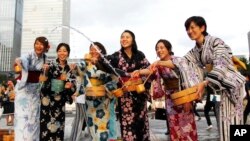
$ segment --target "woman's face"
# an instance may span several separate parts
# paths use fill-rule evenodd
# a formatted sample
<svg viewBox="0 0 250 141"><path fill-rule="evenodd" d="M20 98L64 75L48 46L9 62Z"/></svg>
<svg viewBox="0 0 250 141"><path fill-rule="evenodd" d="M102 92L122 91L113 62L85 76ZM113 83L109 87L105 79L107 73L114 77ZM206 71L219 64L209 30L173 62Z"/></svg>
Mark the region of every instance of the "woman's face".
<svg viewBox="0 0 250 141"><path fill-rule="evenodd" d="M57 52L57 54L59 61L63 61L67 60L67 59L69 55L69 53L66 48L67 47L61 46Z"/></svg>
<svg viewBox="0 0 250 141"><path fill-rule="evenodd" d="M97 49L100 50L98 46L95 45L95 47L91 46L90 49L90 54L92 58L92 59L97 60L99 59L100 55L97 50Z"/></svg>
<svg viewBox="0 0 250 141"><path fill-rule="evenodd" d="M131 35L127 32L123 32L125 33L122 33L120 40L120 43L123 48L125 48L132 47L133 39Z"/></svg>
<svg viewBox="0 0 250 141"><path fill-rule="evenodd" d="M37 40L35 43L34 47L35 53L38 55L36 56L40 56L44 53L45 49L44 45L39 41Z"/></svg>
<svg viewBox="0 0 250 141"><path fill-rule="evenodd" d="M195 40L198 41L199 39L204 37L204 35L202 33L204 32L205 28L204 26L200 27L194 22L191 22L191 23L188 29L187 28L187 33L191 40Z"/></svg>
<svg viewBox="0 0 250 141"><path fill-rule="evenodd" d="M160 59L160 60L164 60L168 58L170 56L169 51L162 42L159 42L156 47L156 51L157 55Z"/></svg>

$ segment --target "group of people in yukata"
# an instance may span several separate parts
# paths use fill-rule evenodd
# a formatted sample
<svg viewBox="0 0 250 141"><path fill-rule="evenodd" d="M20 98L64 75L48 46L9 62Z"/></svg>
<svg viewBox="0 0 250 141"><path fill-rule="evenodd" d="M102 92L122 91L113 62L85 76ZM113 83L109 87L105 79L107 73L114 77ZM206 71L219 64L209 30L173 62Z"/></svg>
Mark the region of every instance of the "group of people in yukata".
<svg viewBox="0 0 250 141"><path fill-rule="evenodd" d="M184 57L175 57L174 55L171 43L165 39L160 39L155 46L155 52L160 59L150 64L143 52L138 49L134 33L130 30L126 30L121 34L120 39L121 49L108 56L104 46L98 42L90 43L89 52L79 63L69 64L67 60L70 54L70 46L65 43L61 43L56 47L57 59L48 61L46 54L50 47L48 39L44 37L37 37L34 43L34 51L27 55L16 59L16 66L22 67L15 89L16 96L15 101L15 139L19 141L64 141L65 114L65 103L71 104L75 98L85 95L85 104L77 104L76 117L72 127L71 140L79 140L79 135L82 130L83 123L86 122L86 125L93 141L111 141L117 139L117 130L120 130L122 141L150 141L149 123L147 112L147 101L151 100L149 89L154 80L153 93L161 93L161 96L165 98L169 135L170 141L197 141L198 137L194 114L192 110L193 102L188 102L179 106L175 106L170 96L174 93L196 85L197 89L198 100L202 99L205 87L210 87L221 95L218 118L220 119L218 124L221 141L225 141L229 140L229 125L240 124L243 122L243 116L242 101L244 93L245 78L234 68L234 64L232 60L233 55L229 46L223 42L220 38L215 37L208 34L206 22L203 17L197 16L192 16L186 20L185 24L186 32L190 39L195 41L195 47L190 50ZM135 87L125 85L132 81L138 84L139 82L144 84L145 90L140 92L136 91ZM204 68L208 63L213 66L211 70L204 75L206 70ZM114 95L114 91L122 88L122 95L118 96ZM117 120L120 122L120 127L117 127L115 108L119 115Z"/></svg>

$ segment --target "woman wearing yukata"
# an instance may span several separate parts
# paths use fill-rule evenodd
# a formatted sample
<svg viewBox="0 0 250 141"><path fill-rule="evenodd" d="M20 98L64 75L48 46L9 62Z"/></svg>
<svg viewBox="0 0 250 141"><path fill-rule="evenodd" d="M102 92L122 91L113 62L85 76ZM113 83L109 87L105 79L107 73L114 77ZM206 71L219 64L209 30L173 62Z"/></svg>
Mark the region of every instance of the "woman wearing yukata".
<svg viewBox="0 0 250 141"><path fill-rule="evenodd" d="M16 71L21 71L21 79L17 81L15 88L15 95L16 93L15 102L15 140L22 141L39 141L40 129L40 88L39 77L42 71L42 67L45 63L47 58L45 54L49 48L49 43L46 37L36 37L34 44L34 51L28 54L15 60L16 66Z"/></svg>
<svg viewBox="0 0 250 141"><path fill-rule="evenodd" d="M86 106L87 124L87 128L89 128L91 136L93 141L109 141L117 139L116 126L115 108L116 98L110 93L117 88L117 81L116 77L103 71L102 65L99 63L100 57L100 52L102 55L106 55L106 51L103 45L99 42L95 42L90 45L90 54L85 57L85 60L80 62L78 66L82 73L83 74L82 79L82 84L80 88L80 94L86 94Z"/></svg>
<svg viewBox="0 0 250 141"><path fill-rule="evenodd" d="M195 47L188 52L181 60L190 64L196 63L200 68L204 68L207 64L211 64L213 66L210 72L209 71L203 80L204 81L198 85L197 93L201 99L204 89L207 85L214 89L214 93L220 94L221 100L220 104L219 117L219 124L220 140L225 141L229 140L230 133L229 129L230 125L242 124L243 120L243 110L242 105L244 89L245 78L236 70L234 66L232 53L230 47L224 43L221 39L209 35L206 30L207 26L205 21L203 17L197 16L192 16L186 20L185 25L187 33L191 40L194 40L196 43ZM158 61L153 64L152 67L159 66L165 66L171 68L177 67L181 71L186 71L188 72L187 68L175 60L170 61ZM201 72L195 70L196 75L203 75L203 69L200 69ZM193 74L186 74L191 76Z"/></svg>
<svg viewBox="0 0 250 141"><path fill-rule="evenodd" d="M57 50L57 59L48 63L47 65L44 65L44 71L45 73L42 81L44 81L41 91L41 100L40 123L40 140L49 141L49 140L54 141L58 140L63 141L64 137L65 117L65 102L72 104L73 100L71 96L73 95L76 90L76 85L75 76L72 72L73 67L72 67L67 63L67 59L70 53L70 46L65 43L60 43L57 47L56 52Z"/></svg>
<svg viewBox="0 0 250 141"><path fill-rule="evenodd" d="M196 141L198 140L197 130L195 121L194 114L191 110L186 110L184 106L185 105L174 106L173 100L170 97L170 95L184 88L179 84L187 83L185 77L187 76L180 73L178 69L172 69L165 67L163 67L159 66L153 73L151 79L154 78L155 82L152 86L153 91L152 93L157 95L153 95L153 98L160 98L160 96L165 96L166 112L167 116L166 117L168 123L169 137L171 141L176 141L174 140L183 141L189 140ZM157 43L155 47L156 52L161 61L165 61L174 59L173 53L172 50L172 46L170 42L164 39L160 39ZM145 75L150 75L152 70L148 69L140 69L142 70L133 71L132 76ZM197 79L189 79L195 83L199 82L199 80ZM163 86L160 80L162 79L163 81ZM189 81L188 83L193 83Z"/></svg>
<svg viewBox="0 0 250 141"><path fill-rule="evenodd" d="M120 121L122 140L125 141L150 141L149 127L149 123L147 113L147 101L150 97L148 92L144 92L139 94L134 90L131 89L129 90L124 87L124 95L118 99L118 107ZM121 70L125 72L130 73L136 70L146 68L151 64L148 61L145 57L144 53L138 50L136 42L134 33L126 29L121 35L120 39L121 49L118 51L107 57L113 67ZM136 78L125 77L121 77L122 85L129 81ZM137 81L136 79L132 81ZM138 78L138 82L140 81Z"/></svg>

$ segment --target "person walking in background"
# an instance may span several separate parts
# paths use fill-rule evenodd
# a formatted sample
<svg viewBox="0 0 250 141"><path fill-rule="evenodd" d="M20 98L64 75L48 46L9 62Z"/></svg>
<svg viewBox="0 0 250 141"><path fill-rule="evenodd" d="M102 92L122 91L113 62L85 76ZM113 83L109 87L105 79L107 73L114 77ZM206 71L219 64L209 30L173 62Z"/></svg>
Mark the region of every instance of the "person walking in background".
<svg viewBox="0 0 250 141"><path fill-rule="evenodd" d="M0 115L1 113L0 120L2 116L5 112L5 105L9 106L8 105L8 97L5 93L6 90L5 85L3 82L0 86L0 105L1 109L0 113L1 111ZM6 123L8 127L8 118L6 118Z"/></svg>
<svg viewBox="0 0 250 141"><path fill-rule="evenodd" d="M147 112L147 102L150 98L149 92L145 92L139 95L135 90L130 90L126 89L122 97L118 98L118 104L117 108L119 112L120 123L122 139L124 141L149 141L150 139L149 128L149 124ZM134 33L129 30L125 30L121 35L120 39L121 49L118 51L107 57L113 67L121 70L127 73L131 73L135 70L146 68L150 65L143 52L142 52L137 49L137 45ZM121 77L121 84L128 82L132 79L129 77ZM150 85L146 84L148 90ZM137 81L137 77L133 80Z"/></svg>
<svg viewBox="0 0 250 141"><path fill-rule="evenodd" d="M6 100L6 105L4 105L5 108L3 109L5 109L3 114L6 114L6 122L8 126L13 126L14 124L14 102L15 98L14 85L12 81L8 81L7 84L7 88L5 92L6 97L7 101Z"/></svg>
<svg viewBox="0 0 250 141"><path fill-rule="evenodd" d="M207 90L206 93L207 91L206 98L206 102L204 108L204 114L207 122L208 128L207 126L206 130L209 130L213 128L209 113L212 109L216 118L217 124L217 126L219 122L218 121L219 104L218 98L217 100L213 90L209 87L207 87L206 90ZM219 129L219 126L218 127Z"/></svg>
<svg viewBox="0 0 250 141"><path fill-rule="evenodd" d="M196 115L198 119L196 120L199 121L201 120L201 117L197 110L197 103L199 102L195 101L193 104L193 111L195 115L195 117ZM202 102L202 101L201 100L201 102Z"/></svg>
<svg viewBox="0 0 250 141"><path fill-rule="evenodd" d="M244 99L245 102L246 100L247 104L245 106L243 118L244 120L244 124L247 124L247 118L250 112L250 92L249 94L250 86L250 73L249 72L247 73L248 72L244 73L245 78L246 76L246 81L245 85L246 95Z"/></svg>
<svg viewBox="0 0 250 141"><path fill-rule="evenodd" d="M70 140L75 141L81 140L80 139L82 135L82 132L84 132L86 127L87 118L86 111L86 97L82 90L82 76L77 70L76 73L76 91L73 95L72 97L75 102L76 110L75 116L72 125L72 129L70 135ZM86 136L90 133L85 133L85 137ZM89 131L88 129L87 132Z"/></svg>
<svg viewBox="0 0 250 141"><path fill-rule="evenodd" d="M20 67L22 68L21 73L21 79L17 80L17 84L15 86L15 95L16 93L15 102L15 124L14 128L15 132L15 141L39 141L40 129L40 88L39 77L42 71L42 67L46 62L47 58L45 54L49 48L49 43L47 38L42 36L36 38L34 44L34 51L26 55L16 59L15 62L20 72Z"/></svg>
<svg viewBox="0 0 250 141"><path fill-rule="evenodd" d="M165 132L165 135L169 135L169 130L170 132L168 119L167 114L167 113L165 105L165 99L164 97L160 99L152 100L152 102L151 106L155 113L155 119L161 120L165 120L166 122L166 126L168 130Z"/></svg>
<svg viewBox="0 0 250 141"><path fill-rule="evenodd" d="M48 76L44 80L43 85L41 89L41 95L40 126L40 141L50 141L48 140L58 141L56 140L63 141L64 139L65 115L65 103L73 104L73 100L71 96L75 93L76 89L76 85L75 76L72 72L73 68L66 62L70 54L70 46L65 43L60 43L57 47L56 51L57 53L57 59L50 62L43 67L44 72L44 76Z"/></svg>
<svg viewBox="0 0 250 141"><path fill-rule="evenodd" d="M155 119L166 120L166 126L168 130L165 133L165 135L169 135L169 131L170 131L169 127L169 123L167 115L167 105L166 105L167 103L165 102L166 100L164 96L166 94L159 94L163 96L159 97L154 97L156 92L154 89L155 85L156 87L155 83L157 83L156 80L153 80L151 84L150 91L150 95L151 93L152 100L151 100L152 102L150 106L151 106L151 109L153 109L155 113ZM162 85L163 80L161 78L160 82ZM160 92L165 93L164 91L163 91ZM160 91L157 91L158 94Z"/></svg>

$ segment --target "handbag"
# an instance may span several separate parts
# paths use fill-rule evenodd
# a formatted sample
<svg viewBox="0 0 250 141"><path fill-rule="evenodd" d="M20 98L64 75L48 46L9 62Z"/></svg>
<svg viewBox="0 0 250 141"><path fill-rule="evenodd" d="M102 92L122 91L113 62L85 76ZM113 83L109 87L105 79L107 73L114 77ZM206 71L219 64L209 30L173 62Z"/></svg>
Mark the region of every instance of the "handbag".
<svg viewBox="0 0 250 141"><path fill-rule="evenodd" d="M166 120L167 119L166 114L166 109L162 108L156 108L155 115L155 119L164 120Z"/></svg>

